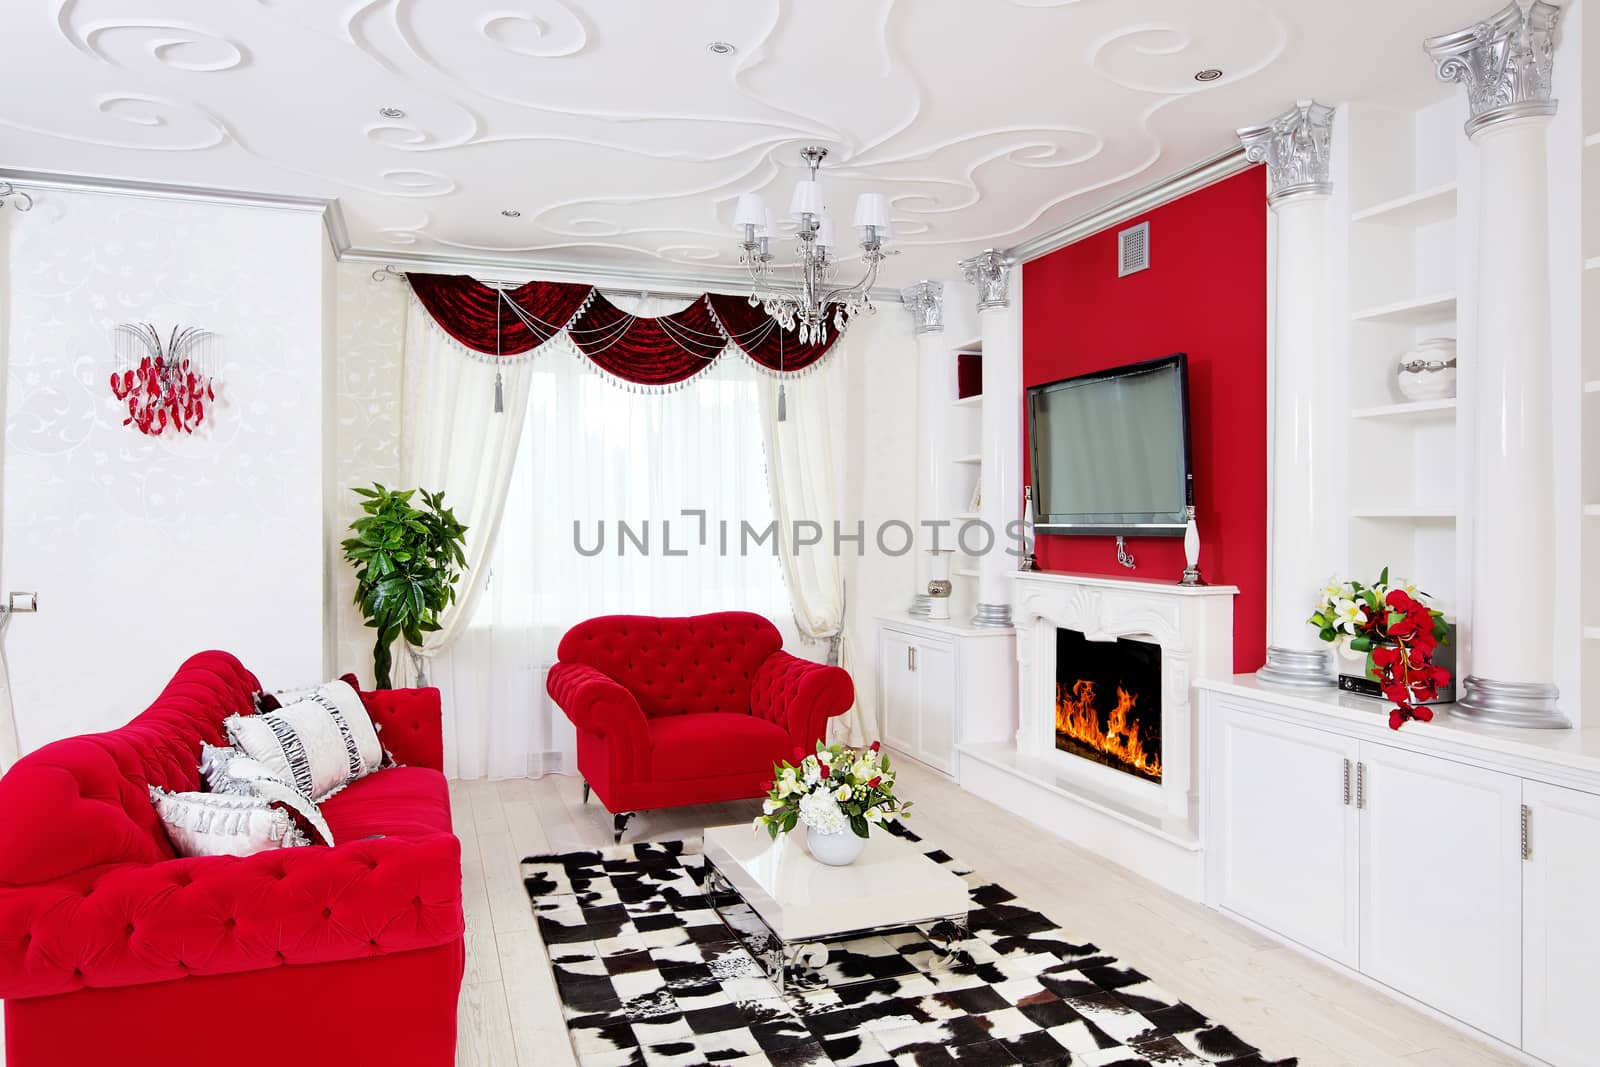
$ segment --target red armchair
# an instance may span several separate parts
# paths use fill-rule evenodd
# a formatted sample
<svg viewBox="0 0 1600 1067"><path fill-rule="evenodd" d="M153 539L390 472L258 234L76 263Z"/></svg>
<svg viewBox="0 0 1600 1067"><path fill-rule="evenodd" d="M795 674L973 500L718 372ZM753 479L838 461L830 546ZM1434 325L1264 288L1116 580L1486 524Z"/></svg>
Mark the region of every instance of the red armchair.
<svg viewBox="0 0 1600 1067"><path fill-rule="evenodd" d="M766 793L774 762L813 751L830 717L845 713L854 701L853 683L845 670L800 659L782 651L779 631L766 618L747 612L727 612L683 618L603 616L580 623L564 635L546 681L549 694L577 727L577 753L587 801L591 788L613 817L617 842L634 811L757 797Z"/></svg>
<svg viewBox="0 0 1600 1067"><path fill-rule="evenodd" d="M454 1062L457 1002L464 960L460 846L451 829L447 786L439 767L441 724L437 689L362 694L402 767L376 772L329 798L321 808L338 844L268 851L247 857L176 857L146 792L149 784L172 790L197 790L200 743L222 744L224 717L250 708L257 681L231 654L207 651L188 660L150 709L119 730L57 741L18 761L0 783L0 996L5 1002L6 1063L12 1067L74 1067L230 1064L268 1067L317 1049L358 1049L360 1061L448 1065Z"/></svg>

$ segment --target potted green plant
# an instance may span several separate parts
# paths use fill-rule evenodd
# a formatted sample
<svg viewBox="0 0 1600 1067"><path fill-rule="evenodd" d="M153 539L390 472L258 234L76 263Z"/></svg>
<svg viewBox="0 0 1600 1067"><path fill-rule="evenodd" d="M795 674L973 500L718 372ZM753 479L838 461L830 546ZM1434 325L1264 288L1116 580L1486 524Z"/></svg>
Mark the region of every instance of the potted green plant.
<svg viewBox="0 0 1600 1067"><path fill-rule="evenodd" d="M355 488L364 514L351 524L352 537L342 542L345 559L357 567L355 601L368 626L375 628L374 673L378 689L391 689L391 646L402 636L410 646L421 646L427 633L439 630L438 614L455 600L455 587L464 567L464 536L466 529L444 503L444 493L421 490L391 490L377 483L371 488ZM411 503L420 491L421 507Z"/></svg>

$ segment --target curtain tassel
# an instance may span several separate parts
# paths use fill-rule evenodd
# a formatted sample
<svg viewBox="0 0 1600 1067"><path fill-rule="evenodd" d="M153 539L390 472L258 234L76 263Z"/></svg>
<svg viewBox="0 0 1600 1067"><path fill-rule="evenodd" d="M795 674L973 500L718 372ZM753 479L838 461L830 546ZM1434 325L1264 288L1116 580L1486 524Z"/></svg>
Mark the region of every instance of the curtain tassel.
<svg viewBox="0 0 1600 1067"><path fill-rule="evenodd" d="M503 380L501 371L497 369L494 385L494 394L493 411L497 414L504 413L504 401Z"/></svg>
<svg viewBox="0 0 1600 1067"><path fill-rule="evenodd" d="M786 409L786 392L784 383L780 381L777 397L777 415L776 417L778 422L785 422L787 414Z"/></svg>

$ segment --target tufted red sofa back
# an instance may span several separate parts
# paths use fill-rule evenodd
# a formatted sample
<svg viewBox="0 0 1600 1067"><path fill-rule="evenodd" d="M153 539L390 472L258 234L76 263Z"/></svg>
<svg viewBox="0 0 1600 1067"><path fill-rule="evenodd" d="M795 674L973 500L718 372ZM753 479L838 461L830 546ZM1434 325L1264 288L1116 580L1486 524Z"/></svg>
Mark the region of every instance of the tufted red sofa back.
<svg viewBox="0 0 1600 1067"><path fill-rule="evenodd" d="M200 743L223 744L225 716L250 710L257 681L232 654L212 650L187 659L154 703L126 726L105 733L68 738L49 744L20 759L0 781L0 886L23 886L53 881L90 867L119 863L155 863L175 856L148 796L149 784L176 791L198 789Z"/></svg>
<svg viewBox="0 0 1600 1067"><path fill-rule="evenodd" d="M560 661L588 665L620 683L634 695L646 717L706 712L750 713L752 681L761 664L782 647L782 636L770 620L750 612L722 612L688 617L660 617L625 615L601 616L578 624L566 633L557 649Z"/></svg>

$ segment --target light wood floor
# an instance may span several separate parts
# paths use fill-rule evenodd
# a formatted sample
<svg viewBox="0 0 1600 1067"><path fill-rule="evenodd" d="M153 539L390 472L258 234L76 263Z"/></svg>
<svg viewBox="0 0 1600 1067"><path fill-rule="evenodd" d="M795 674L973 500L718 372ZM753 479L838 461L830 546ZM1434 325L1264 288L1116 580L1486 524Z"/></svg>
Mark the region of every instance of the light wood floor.
<svg viewBox="0 0 1600 1067"><path fill-rule="evenodd" d="M1305 1067L1444 1067L1518 1063L1456 1030L1200 905L1188 902L959 789L953 781L902 760L899 785L917 804L912 826L918 833L1011 890L1079 938L1089 939L1251 1042L1279 1055L1298 1055ZM604 846L611 841L610 818L596 800L584 807L577 778L553 776L538 780L452 783L452 798L463 849L469 962L461 1003L458 1065L552 1067L574 1063L556 997L516 864L526 854ZM755 802L694 807L638 816L626 840L666 839L693 835L706 826L746 821L759 810Z"/></svg>

